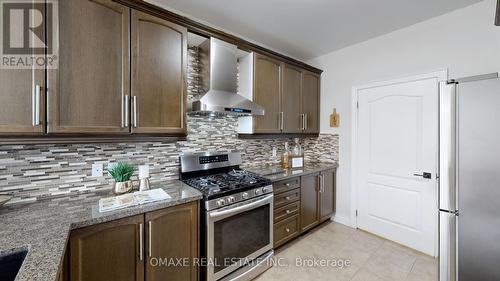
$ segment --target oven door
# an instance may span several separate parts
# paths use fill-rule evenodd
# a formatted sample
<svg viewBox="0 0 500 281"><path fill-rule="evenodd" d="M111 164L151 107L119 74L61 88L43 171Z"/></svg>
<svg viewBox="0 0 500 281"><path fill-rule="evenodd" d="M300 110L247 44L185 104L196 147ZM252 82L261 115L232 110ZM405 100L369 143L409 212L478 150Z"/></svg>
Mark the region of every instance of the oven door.
<svg viewBox="0 0 500 281"><path fill-rule="evenodd" d="M218 280L235 270L244 265L244 263L256 258L272 249L273 245L273 194L252 199L219 209L208 212L207 219L207 259L208 257L207 269L208 281L213 281Z"/></svg>

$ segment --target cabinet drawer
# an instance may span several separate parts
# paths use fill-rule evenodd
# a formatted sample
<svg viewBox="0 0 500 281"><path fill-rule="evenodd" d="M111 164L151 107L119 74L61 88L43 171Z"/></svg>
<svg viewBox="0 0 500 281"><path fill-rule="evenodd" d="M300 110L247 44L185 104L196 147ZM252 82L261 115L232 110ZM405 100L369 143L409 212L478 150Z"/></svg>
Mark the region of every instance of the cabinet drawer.
<svg viewBox="0 0 500 281"><path fill-rule="evenodd" d="M274 196L274 207L277 208L288 204L299 200L300 198L300 188L289 191Z"/></svg>
<svg viewBox="0 0 500 281"><path fill-rule="evenodd" d="M275 248L296 237L299 233L299 216L294 216L274 224L274 246Z"/></svg>
<svg viewBox="0 0 500 281"><path fill-rule="evenodd" d="M294 178L288 179L276 182L273 185L273 189L275 194L277 194L294 189L300 187L300 177L296 177Z"/></svg>
<svg viewBox="0 0 500 281"><path fill-rule="evenodd" d="M289 217L297 215L299 211L300 205L300 203L301 202L297 201L295 202L275 209L274 212L274 222L280 221Z"/></svg>

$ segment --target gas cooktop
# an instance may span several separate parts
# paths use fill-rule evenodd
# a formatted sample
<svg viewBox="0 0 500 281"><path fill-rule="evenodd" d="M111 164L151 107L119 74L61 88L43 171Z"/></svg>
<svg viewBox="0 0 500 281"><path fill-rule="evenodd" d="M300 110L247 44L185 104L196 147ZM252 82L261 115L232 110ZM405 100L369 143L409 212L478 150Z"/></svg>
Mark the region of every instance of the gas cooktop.
<svg viewBox="0 0 500 281"><path fill-rule="evenodd" d="M270 185L271 181L253 173L236 168L229 171L208 175L186 179L183 181L187 184L202 192L206 198L211 199L245 191L265 186Z"/></svg>

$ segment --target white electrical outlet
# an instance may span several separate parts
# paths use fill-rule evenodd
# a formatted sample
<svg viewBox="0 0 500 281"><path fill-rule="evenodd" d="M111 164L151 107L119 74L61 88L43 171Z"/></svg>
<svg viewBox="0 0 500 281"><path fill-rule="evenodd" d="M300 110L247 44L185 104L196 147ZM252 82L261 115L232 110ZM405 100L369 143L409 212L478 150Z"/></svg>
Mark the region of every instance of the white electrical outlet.
<svg viewBox="0 0 500 281"><path fill-rule="evenodd" d="M93 164L92 165L92 177L102 177L103 175L103 164L101 163L95 163Z"/></svg>
<svg viewBox="0 0 500 281"><path fill-rule="evenodd" d="M149 165L145 164L147 165L140 165L139 168L139 179L141 179L148 178L149 176Z"/></svg>

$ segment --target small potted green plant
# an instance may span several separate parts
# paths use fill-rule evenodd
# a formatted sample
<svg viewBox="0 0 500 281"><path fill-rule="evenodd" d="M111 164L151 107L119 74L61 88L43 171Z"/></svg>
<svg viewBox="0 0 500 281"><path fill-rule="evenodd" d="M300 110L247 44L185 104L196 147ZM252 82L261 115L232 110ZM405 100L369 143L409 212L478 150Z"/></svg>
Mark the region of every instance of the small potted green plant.
<svg viewBox="0 0 500 281"><path fill-rule="evenodd" d="M109 175L113 177L115 181L113 192L116 194L121 194L129 192L133 189L133 185L130 179L133 174L136 170L136 167L130 164L120 162L108 168Z"/></svg>

